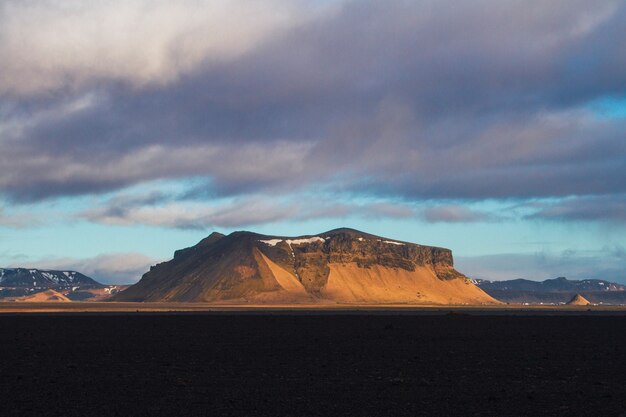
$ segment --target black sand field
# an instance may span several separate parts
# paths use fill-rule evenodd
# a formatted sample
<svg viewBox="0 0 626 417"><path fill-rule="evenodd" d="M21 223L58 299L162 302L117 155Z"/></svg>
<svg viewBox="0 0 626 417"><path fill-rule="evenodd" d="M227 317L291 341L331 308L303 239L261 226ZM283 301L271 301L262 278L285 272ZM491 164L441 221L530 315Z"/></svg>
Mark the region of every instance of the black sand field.
<svg viewBox="0 0 626 417"><path fill-rule="evenodd" d="M449 314L330 314L301 312L297 314L256 314L242 313L7 315L0 315L0 416L231 416L451 416L556 415L571 416L626 416L626 315L553 315L549 316Z"/></svg>

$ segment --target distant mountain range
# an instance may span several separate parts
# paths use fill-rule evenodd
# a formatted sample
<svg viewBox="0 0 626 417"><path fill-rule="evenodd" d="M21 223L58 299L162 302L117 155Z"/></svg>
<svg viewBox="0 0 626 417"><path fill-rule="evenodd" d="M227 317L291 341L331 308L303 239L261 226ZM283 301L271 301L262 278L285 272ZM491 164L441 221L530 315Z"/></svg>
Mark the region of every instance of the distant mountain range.
<svg viewBox="0 0 626 417"><path fill-rule="evenodd" d="M76 271L69 271L47 270L20 268L0 268L0 287L43 288L47 289L50 288L71 287L76 286L98 288L105 287L91 278Z"/></svg>
<svg viewBox="0 0 626 417"><path fill-rule="evenodd" d="M92 301L101 300L127 287L127 286L104 285L89 277L79 272L74 271L42 270L34 268L0 268L0 301Z"/></svg>
<svg viewBox="0 0 626 417"><path fill-rule="evenodd" d="M112 297L111 301L164 301L250 304L337 303L372 304L387 303L418 304L497 304L498 302L477 287L466 277L454 269L451 250L393 240L346 228L342 228L314 235L292 237L263 235L245 231L224 235L215 232L192 247L176 251L172 260L152 267L138 283Z"/></svg>
<svg viewBox="0 0 626 417"><path fill-rule="evenodd" d="M493 281L477 279L472 280L476 285L495 298L501 301L514 304L537 304L541 303L548 304L557 304L566 303L572 299L576 294L580 294L592 303L615 304L626 304L626 285L597 279L577 280L569 280L563 277L541 281L535 281L524 279L518 279L502 281Z"/></svg>

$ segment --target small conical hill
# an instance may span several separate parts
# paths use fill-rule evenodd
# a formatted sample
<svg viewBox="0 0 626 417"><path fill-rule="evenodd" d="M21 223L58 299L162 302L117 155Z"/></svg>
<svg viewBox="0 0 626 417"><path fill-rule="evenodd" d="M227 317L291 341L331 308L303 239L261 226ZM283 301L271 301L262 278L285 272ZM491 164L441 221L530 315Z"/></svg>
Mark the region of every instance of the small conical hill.
<svg viewBox="0 0 626 417"><path fill-rule="evenodd" d="M581 295L580 294L576 294L566 305L583 306L584 306L592 304L585 298Z"/></svg>

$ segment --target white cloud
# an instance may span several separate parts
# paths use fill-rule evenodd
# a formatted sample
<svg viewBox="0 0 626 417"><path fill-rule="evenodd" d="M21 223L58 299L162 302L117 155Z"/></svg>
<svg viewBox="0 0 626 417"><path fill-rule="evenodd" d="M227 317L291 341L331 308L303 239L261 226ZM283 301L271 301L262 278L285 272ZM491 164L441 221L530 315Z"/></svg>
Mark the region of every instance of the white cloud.
<svg viewBox="0 0 626 417"><path fill-rule="evenodd" d="M225 204L173 203L157 206L134 206L118 210L113 206L90 209L78 215L91 221L111 225L124 225L141 224L161 227L186 228L233 227L274 222L295 216L298 211L298 205L284 205L274 202L248 198Z"/></svg>
<svg viewBox="0 0 626 417"><path fill-rule="evenodd" d="M204 195L197 196L182 192L168 194L149 191L145 193L126 193L118 194L94 207L82 211L75 214L77 218L108 225L144 225L169 228L194 229L225 228L244 227L286 221L306 221L316 219L338 219L352 217L359 217L369 219L385 219L389 218L406 219L417 216L418 211L414 205L389 201L374 201L366 203L340 203L332 196L316 197L306 194L298 194L287 197L277 195L255 194L233 199L216 199L206 200Z"/></svg>
<svg viewBox="0 0 626 417"><path fill-rule="evenodd" d="M66 86L78 86L92 79L111 79L128 81L137 86L153 83L166 83L191 70L200 64L232 59L245 53L274 34L292 26L306 18L302 3L284 0L187 0L179 1L157 0L112 0L108 1L84 0L42 0L38 1L4 0L0 6L0 93L29 94Z"/></svg>
<svg viewBox="0 0 626 417"><path fill-rule="evenodd" d="M28 267L44 269L61 270L74 270L80 272L105 284L126 284L133 283L139 280L143 274L149 270L150 266L156 263L155 259L146 256L138 253L113 253L109 254L104 254L91 258L80 259L68 258L61 258L35 261L28 263ZM13 267L24 266L23 259L19 265L9 265Z"/></svg>

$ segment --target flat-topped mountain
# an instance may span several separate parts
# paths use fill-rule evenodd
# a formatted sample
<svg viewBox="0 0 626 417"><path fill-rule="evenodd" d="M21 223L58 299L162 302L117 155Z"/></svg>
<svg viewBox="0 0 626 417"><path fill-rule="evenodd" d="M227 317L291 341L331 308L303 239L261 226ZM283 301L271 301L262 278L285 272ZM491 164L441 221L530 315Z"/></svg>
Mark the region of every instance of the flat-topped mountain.
<svg viewBox="0 0 626 417"><path fill-rule="evenodd" d="M111 301L180 301L242 303L315 303L320 302L371 303L464 304L487 304L498 302L477 287L466 277L454 269L451 250L383 238L344 227L316 235L293 237L263 235L250 232L235 232L227 236L217 233L213 233L193 247L176 251L172 260L153 266L137 284L112 297Z"/></svg>

